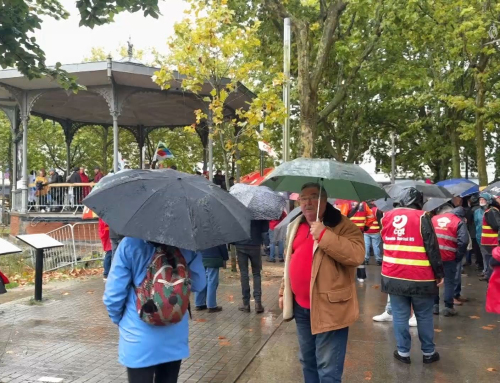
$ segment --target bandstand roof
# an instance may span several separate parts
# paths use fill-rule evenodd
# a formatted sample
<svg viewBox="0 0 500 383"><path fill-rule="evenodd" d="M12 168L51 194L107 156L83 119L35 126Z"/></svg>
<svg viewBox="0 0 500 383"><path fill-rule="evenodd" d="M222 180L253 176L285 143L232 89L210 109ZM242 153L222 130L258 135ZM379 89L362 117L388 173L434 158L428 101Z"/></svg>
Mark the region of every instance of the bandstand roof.
<svg viewBox="0 0 500 383"><path fill-rule="evenodd" d="M102 125L112 125L112 118L110 112L116 110L119 114L118 121L120 126L175 127L190 125L196 121L193 111L203 107L203 102L200 97L182 90L180 77L176 72L169 90L162 90L151 79L158 68L148 67L133 59L126 60L82 63L62 66L64 70L76 77L79 84L86 86L87 90L76 93L62 89L58 83L49 77L30 80L15 69L0 71L0 108L22 104L21 98L25 97L28 112L41 117L58 120L68 120L79 123ZM237 89L229 95L226 105L225 114L232 117L239 108L246 108L254 96L244 85L239 84ZM212 88L207 82L201 92L201 96L208 96ZM111 64L111 79L108 75L108 64Z"/></svg>

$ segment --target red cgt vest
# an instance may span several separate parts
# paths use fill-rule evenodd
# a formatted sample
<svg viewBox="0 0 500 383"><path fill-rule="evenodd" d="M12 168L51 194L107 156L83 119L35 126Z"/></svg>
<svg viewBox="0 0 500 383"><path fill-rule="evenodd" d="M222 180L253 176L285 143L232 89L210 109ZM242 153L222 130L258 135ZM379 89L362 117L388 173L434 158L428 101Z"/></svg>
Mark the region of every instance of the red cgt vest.
<svg viewBox="0 0 500 383"><path fill-rule="evenodd" d="M456 254L458 250L458 226L462 220L452 213L444 213L433 217L432 221L439 245L442 261L452 261L456 259Z"/></svg>
<svg viewBox="0 0 500 383"><path fill-rule="evenodd" d="M390 278L421 282L426 282L435 281L435 276L426 253L423 239L421 233L421 218L426 214L424 211L404 208L398 208L385 213L382 222L382 237L384 252L382 270L382 275L386 277Z"/></svg>
<svg viewBox="0 0 500 383"><path fill-rule="evenodd" d="M497 209L494 207L491 208L486 210L484 215L483 218L482 226L481 245L486 246L498 246L498 232L495 232L492 228L487 222L486 219L486 213L488 212L492 209Z"/></svg>
<svg viewBox="0 0 500 383"><path fill-rule="evenodd" d="M378 208L374 207L371 209L375 220L368 229L368 230L365 231L366 234L376 234L380 233L380 228L378 220L376 218L377 209Z"/></svg>

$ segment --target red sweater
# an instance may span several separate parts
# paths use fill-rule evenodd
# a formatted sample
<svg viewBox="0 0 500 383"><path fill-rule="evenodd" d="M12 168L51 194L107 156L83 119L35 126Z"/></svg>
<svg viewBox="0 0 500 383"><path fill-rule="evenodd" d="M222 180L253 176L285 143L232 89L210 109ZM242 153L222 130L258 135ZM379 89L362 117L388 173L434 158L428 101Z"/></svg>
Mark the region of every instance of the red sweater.
<svg viewBox="0 0 500 383"><path fill-rule="evenodd" d="M302 308L310 309L310 290L313 256L314 239L310 232L310 225L306 222L302 222L299 227L292 245L292 252L289 270L291 288L297 302Z"/></svg>
<svg viewBox="0 0 500 383"><path fill-rule="evenodd" d="M273 231L278 224L287 216L286 212L283 212L279 220L271 220L269 223L269 229Z"/></svg>

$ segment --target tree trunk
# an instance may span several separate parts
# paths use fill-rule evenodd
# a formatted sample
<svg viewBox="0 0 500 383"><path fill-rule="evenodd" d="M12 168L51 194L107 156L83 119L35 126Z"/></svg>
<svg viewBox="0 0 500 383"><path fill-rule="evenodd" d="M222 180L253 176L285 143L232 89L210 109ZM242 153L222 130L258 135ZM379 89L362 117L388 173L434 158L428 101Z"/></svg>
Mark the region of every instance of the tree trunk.
<svg viewBox="0 0 500 383"><path fill-rule="evenodd" d="M488 185L488 179L486 167L485 142L484 137L484 111L483 111L486 93L484 81L476 74L477 94L476 98L475 129L477 159L477 165L479 185L484 186Z"/></svg>
<svg viewBox="0 0 500 383"><path fill-rule="evenodd" d="M219 128L219 136L221 147L223 154L224 165L225 171L225 177L226 189L229 189L229 162L227 156L227 152L224 147L224 140L222 130L222 128Z"/></svg>
<svg viewBox="0 0 500 383"><path fill-rule="evenodd" d="M452 152L452 178L461 178L460 163L461 163L460 158L460 142L458 134L456 127L456 122L453 118L450 128L450 136Z"/></svg>

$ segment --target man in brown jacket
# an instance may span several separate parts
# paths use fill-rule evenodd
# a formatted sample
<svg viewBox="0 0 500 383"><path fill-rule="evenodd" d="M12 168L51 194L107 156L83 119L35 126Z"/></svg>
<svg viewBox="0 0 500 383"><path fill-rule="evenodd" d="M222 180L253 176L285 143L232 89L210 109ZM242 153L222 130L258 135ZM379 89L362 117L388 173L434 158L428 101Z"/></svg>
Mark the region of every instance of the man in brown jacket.
<svg viewBox="0 0 500 383"><path fill-rule="evenodd" d="M287 233L285 270L279 300L285 321L295 318L297 329L301 360L305 383L341 382L347 345L348 328L359 317L359 311L355 285L356 266L363 264L365 251L363 235L356 225L327 202L327 196L324 189L320 190L320 185L313 183L304 184L300 195L300 205L303 214L296 218L290 225ZM319 218L317 221L318 205L319 203Z"/></svg>

